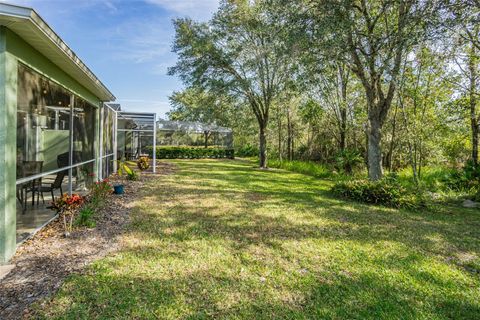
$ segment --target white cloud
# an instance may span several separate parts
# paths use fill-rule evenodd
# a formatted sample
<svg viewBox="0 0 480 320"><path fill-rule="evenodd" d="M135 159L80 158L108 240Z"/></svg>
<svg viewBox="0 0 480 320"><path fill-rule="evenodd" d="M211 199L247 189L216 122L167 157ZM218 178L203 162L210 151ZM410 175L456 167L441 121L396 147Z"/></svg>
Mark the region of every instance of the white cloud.
<svg viewBox="0 0 480 320"><path fill-rule="evenodd" d="M106 8L109 12L109 13L113 14L119 11L117 7L114 3L115 2L105 0L101 2Z"/></svg>
<svg viewBox="0 0 480 320"><path fill-rule="evenodd" d="M171 29L170 22L160 18L156 19L135 19L121 22L113 28L108 29L102 32L102 37L108 42L111 47L112 55L114 59L129 61L136 64L152 62L162 58L169 54L173 36L169 28Z"/></svg>
<svg viewBox="0 0 480 320"><path fill-rule="evenodd" d="M147 2L152 4L157 5L180 16L187 16L197 20L208 20L217 9L219 5L219 0L146 0Z"/></svg>

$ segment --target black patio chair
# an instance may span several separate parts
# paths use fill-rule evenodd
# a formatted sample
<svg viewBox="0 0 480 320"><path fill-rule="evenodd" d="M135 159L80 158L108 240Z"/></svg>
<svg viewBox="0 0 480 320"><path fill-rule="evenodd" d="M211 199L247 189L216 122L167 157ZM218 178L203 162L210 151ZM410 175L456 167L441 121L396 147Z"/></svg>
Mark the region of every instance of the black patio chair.
<svg viewBox="0 0 480 320"><path fill-rule="evenodd" d="M67 152L57 156L57 164L58 168L61 168L69 166L69 152ZM74 151L72 155L73 163L80 163L82 158L81 157L81 152L77 151ZM72 176L76 178L77 179L78 178L77 171L77 167L73 167L75 168L72 168Z"/></svg>
<svg viewBox="0 0 480 320"><path fill-rule="evenodd" d="M28 192L32 192L32 207L35 203L35 192L37 192L37 205L38 203L38 193L37 188L41 183L42 179L41 178L35 179L22 184L17 187L17 198L23 202L22 207L22 212L25 213L27 206ZM21 167L16 169L21 171L20 175L24 178L38 174L42 172L43 165L43 161L23 161Z"/></svg>
<svg viewBox="0 0 480 320"><path fill-rule="evenodd" d="M64 195L63 194L62 186L64 178L67 174L67 171L62 171L57 173L55 180L51 183L42 183L42 185L37 188L37 190L41 195L43 203L45 204L44 195L45 191L51 193L52 201L56 200L55 199L54 193L55 189L60 191L60 195ZM38 200L37 198L37 202L38 204Z"/></svg>

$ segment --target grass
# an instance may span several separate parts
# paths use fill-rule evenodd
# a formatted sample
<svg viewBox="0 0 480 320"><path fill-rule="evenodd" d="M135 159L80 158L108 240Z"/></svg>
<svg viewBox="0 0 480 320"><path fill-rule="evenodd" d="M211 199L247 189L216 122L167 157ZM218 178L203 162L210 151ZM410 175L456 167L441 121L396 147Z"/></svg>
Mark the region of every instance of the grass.
<svg viewBox="0 0 480 320"><path fill-rule="evenodd" d="M268 162L269 167L287 170L293 172L300 173L312 176L318 178L326 178L331 177L331 170L324 165L315 162L309 161L304 161L294 160L290 161L284 160L282 161L274 159L270 159Z"/></svg>
<svg viewBox="0 0 480 320"><path fill-rule="evenodd" d="M456 169L438 165L436 166L432 166L422 167L422 171L419 184L420 188L436 195L436 201L444 204L461 202L464 198L472 198L475 193L475 189L469 189L466 185L468 180L465 176L465 181L459 180L459 176L464 176L463 169ZM415 189L413 174L411 168L406 168L398 172L398 181L405 187L410 190Z"/></svg>
<svg viewBox="0 0 480 320"><path fill-rule="evenodd" d="M179 170L173 175L163 176L149 183L133 206L132 223L123 238L123 250L94 263L85 274L72 276L49 302L37 305L37 318L60 319L365 319L475 319L480 317L480 213L474 209L447 209L434 213L397 210L352 203L332 198L329 192L332 182L282 170L258 170L250 162L207 160L173 160Z"/></svg>
<svg viewBox="0 0 480 320"><path fill-rule="evenodd" d="M433 192L440 191L445 191L449 188L444 183L449 180L451 175L457 171L455 169L447 168L443 166L431 166L429 167L422 167L422 171L420 181L422 186L427 189ZM401 183L407 187L414 187L412 168L407 167L398 172L398 176Z"/></svg>

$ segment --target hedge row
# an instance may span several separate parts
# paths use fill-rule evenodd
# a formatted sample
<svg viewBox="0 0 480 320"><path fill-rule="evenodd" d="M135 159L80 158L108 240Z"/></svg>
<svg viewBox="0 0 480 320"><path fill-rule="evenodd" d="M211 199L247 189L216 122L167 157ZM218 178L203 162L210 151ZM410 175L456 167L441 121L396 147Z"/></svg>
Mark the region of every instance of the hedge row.
<svg viewBox="0 0 480 320"><path fill-rule="evenodd" d="M181 147L161 146L157 146L156 151L156 159L188 159L211 158L227 158L234 159L234 149L215 148L193 147ZM152 156L152 148L150 148L149 152Z"/></svg>

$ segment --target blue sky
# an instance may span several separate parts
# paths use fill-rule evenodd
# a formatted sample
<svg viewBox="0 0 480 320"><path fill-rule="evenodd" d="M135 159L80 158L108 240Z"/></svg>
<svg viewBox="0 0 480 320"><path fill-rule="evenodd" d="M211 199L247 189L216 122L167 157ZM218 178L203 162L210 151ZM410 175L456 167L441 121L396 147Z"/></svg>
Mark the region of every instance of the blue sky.
<svg viewBox="0 0 480 320"><path fill-rule="evenodd" d="M49 0L10 0L5 2L34 8L59 35L77 54L114 94L124 110L157 112L161 118L169 108L168 96L175 90L180 90L184 86L177 78L167 75L167 68L175 64L176 55L170 52L174 35L172 19L185 16L204 21L209 19L218 6L218 0Z"/></svg>

